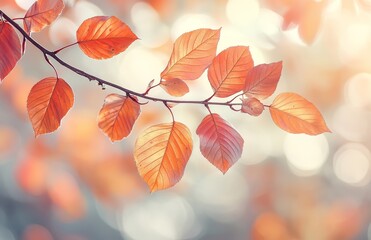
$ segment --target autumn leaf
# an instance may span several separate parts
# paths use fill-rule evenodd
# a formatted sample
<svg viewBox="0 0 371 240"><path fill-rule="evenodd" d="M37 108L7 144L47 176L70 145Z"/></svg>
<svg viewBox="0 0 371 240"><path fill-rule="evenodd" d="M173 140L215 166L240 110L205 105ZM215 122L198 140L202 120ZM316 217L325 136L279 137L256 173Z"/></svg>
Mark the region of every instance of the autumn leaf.
<svg viewBox="0 0 371 240"><path fill-rule="evenodd" d="M128 26L119 19L113 16L112 17L102 16L98 16L87 19L83 22L78 29L76 33L79 46L84 53L88 56L94 59L105 59L110 58L126 50L131 43L138 39L138 38L132 31Z"/></svg>
<svg viewBox="0 0 371 240"><path fill-rule="evenodd" d="M281 75L282 67L282 61L268 64L263 64L255 66L247 75L244 88L244 94L248 96L252 96L256 98L261 100L265 99L273 94L276 89L279 80Z"/></svg>
<svg viewBox="0 0 371 240"><path fill-rule="evenodd" d="M141 176L146 182L150 188L151 192L168 188L176 184L182 177L187 163L192 151L193 145L190 131L184 124L177 122L156 125L148 128L139 135L135 144L134 155L138 170Z"/></svg>
<svg viewBox="0 0 371 240"><path fill-rule="evenodd" d="M305 133L311 135L316 135L325 132L330 132L321 114L317 108L310 102L299 95L295 93L282 93L277 96L270 107L270 113L273 120L276 125L282 129L288 132L293 133Z"/></svg>
<svg viewBox="0 0 371 240"><path fill-rule="evenodd" d="M242 90L243 90L246 77L247 74L254 64L248 47L242 46L237 46L235 47L231 47L226 49L217 55L214 59L208 70L208 78L211 85L217 97L228 97Z"/></svg>
<svg viewBox="0 0 371 240"><path fill-rule="evenodd" d="M305 10L305 1L297 1L290 5L288 9L283 15L282 29L285 30L287 30L299 24L300 18L303 14L303 10Z"/></svg>
<svg viewBox="0 0 371 240"><path fill-rule="evenodd" d="M216 30L208 29L199 29L190 32L184 33L175 41L171 57L166 68L162 71L161 76L162 79L169 80L177 78L183 80L194 80L200 77L207 67L210 65L216 54L216 50L220 35L220 29Z"/></svg>
<svg viewBox="0 0 371 240"><path fill-rule="evenodd" d="M52 23L61 13L64 8L64 4L63 0L37 0L29 9L26 13L24 19L24 28L27 33L34 32L39 32L44 28Z"/></svg>
<svg viewBox="0 0 371 240"><path fill-rule="evenodd" d="M1 53L0 62L0 82L9 74L21 57L21 45L18 36L15 31L11 25L0 20L0 55Z"/></svg>
<svg viewBox="0 0 371 240"><path fill-rule="evenodd" d="M46 78L40 81L33 86L28 96L27 102L27 106L28 114L34 130L35 136L37 136L41 134L48 133L55 131L60 125L61 120L72 106L74 101L73 91L67 83L63 79L50 77L51 78Z"/></svg>
<svg viewBox="0 0 371 240"><path fill-rule="evenodd" d="M298 29L299 35L304 42L308 44L314 43L313 42L318 32L319 31L322 19L322 13L324 5L325 4L321 2L311 1L306 5L306 10L300 19L299 25Z"/></svg>
<svg viewBox="0 0 371 240"><path fill-rule="evenodd" d="M183 96L190 91L187 84L183 81L179 79L175 78L176 79L165 80L167 81L161 81L160 85L166 92L172 96L179 97Z"/></svg>
<svg viewBox="0 0 371 240"><path fill-rule="evenodd" d="M105 102L102 108L99 113L98 120L98 126L110 137L111 141L115 141L120 140L129 135L132 129L134 124L138 117L140 113L140 105L135 101L129 97L124 96L116 94L110 94L105 98Z"/></svg>
<svg viewBox="0 0 371 240"><path fill-rule="evenodd" d="M242 99L242 105L241 112L246 113L253 116L258 116L262 113L264 109L264 105L257 99L253 97L252 98Z"/></svg>
<svg viewBox="0 0 371 240"><path fill-rule="evenodd" d="M227 122L223 119L217 114L210 114L203 119L201 123L198 127L196 132L200 139L200 149L203 156L221 171L225 174L232 165L240 158L242 153L244 140L236 130Z"/></svg>
<svg viewBox="0 0 371 240"><path fill-rule="evenodd" d="M322 16L323 10L326 5L326 1L296 1L283 16L283 20L282 29L285 30L289 29L290 26L298 26L299 35L304 42L310 45L314 40L318 32L322 20Z"/></svg>

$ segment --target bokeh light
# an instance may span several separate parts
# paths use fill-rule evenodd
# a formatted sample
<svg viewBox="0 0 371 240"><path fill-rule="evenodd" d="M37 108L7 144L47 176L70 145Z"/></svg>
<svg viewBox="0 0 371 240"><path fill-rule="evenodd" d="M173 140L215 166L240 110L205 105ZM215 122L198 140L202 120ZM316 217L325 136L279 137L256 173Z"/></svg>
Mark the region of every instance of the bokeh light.
<svg viewBox="0 0 371 240"><path fill-rule="evenodd" d="M324 135L315 136L301 135L297 135L287 134L284 141L284 151L289 165L294 173L300 176L307 176L315 174L319 171L327 159L329 152L329 147L327 139Z"/></svg>
<svg viewBox="0 0 371 240"><path fill-rule="evenodd" d="M371 74L367 73L359 73L348 80L344 88L346 100L353 106L356 107L371 110Z"/></svg>
<svg viewBox="0 0 371 240"><path fill-rule="evenodd" d="M368 138L369 134L370 124L369 126L370 119L369 114L363 110L359 108L355 108L348 104L344 105L340 105L335 111L333 115L333 121L332 126L334 133L338 134L347 140L352 141L362 141Z"/></svg>
<svg viewBox="0 0 371 240"><path fill-rule="evenodd" d="M184 14L176 19L171 29L171 36L172 40L174 40L181 35L186 32L187 32L200 28L209 28L216 29L220 28L220 24L219 26L214 19L208 15L204 14Z"/></svg>
<svg viewBox="0 0 371 240"><path fill-rule="evenodd" d="M248 0L250 1L242 0L229 0L226 6L226 14L228 18L229 21L233 24L239 27L247 27L253 23L256 19L259 13L260 8L259 3L257 0Z"/></svg>
<svg viewBox="0 0 371 240"><path fill-rule="evenodd" d="M168 110L159 102L141 106L141 114L130 135L122 141L112 143L98 127L96 118L106 96L117 91L107 86L103 92L100 86L68 71L52 60L58 72L71 86L75 94L75 104L55 133L35 138L27 114L27 97L32 86L41 79L55 74L40 52L28 42L26 52L10 75L1 82L0 97L0 240L42 240L159 239L163 240L182 239L286 239L371 239L369 192L371 177L371 44L371 5L369 0L326 1L322 0L142 0L64 0L66 7L56 21L42 31L30 36L52 51L76 41L76 30L83 21L94 16L116 16L127 24L139 38L122 53L110 59L99 61L86 57L76 45L57 54L60 58L84 71L134 91L143 92L153 78L157 84L162 71L168 63L175 39L186 32L201 28L222 29L216 53L232 46L249 46L255 65L283 60L283 71L275 93L262 101L267 107L262 116L254 117L219 106L210 106L212 112L218 113L238 131L244 139L244 148L241 158L224 175L203 157L199 149L200 140L195 132L200 122L209 112L203 106L179 104L172 108L176 120L187 125L193 135L193 152L182 178L177 185L164 191L149 193L148 187L138 173L132 150L139 132L151 124L172 121ZM268 107L276 96L283 92L296 92L315 104L323 116L332 132L314 136L299 134L289 134L275 126L270 116ZM206 70L199 79L187 82L191 91L181 99L187 100L204 100L212 94ZM0 0L4 12L14 18L23 16L34 0ZM321 1L323 8L319 30L312 21L302 24L301 17L316 21L319 15L305 4ZM158 87L151 90L149 96L170 98L163 89ZM290 16L292 21L286 30L282 25ZM315 34L313 43L308 44L308 34ZM227 101L216 97L212 101ZM22 19L16 21L22 26Z"/></svg>
<svg viewBox="0 0 371 240"><path fill-rule="evenodd" d="M154 196L150 199L133 203L124 209L122 215L122 220L118 220L122 222L124 236L133 239L151 239L155 240L174 239L184 239L195 238L201 233L201 227L195 218L195 214L189 203L184 199L178 196L171 194L166 194L163 196Z"/></svg>
<svg viewBox="0 0 371 240"><path fill-rule="evenodd" d="M140 38L143 45L153 48L159 47L166 43L169 39L170 32L169 27L162 22L159 15L153 7L146 3L142 2L138 2L132 7L131 12L131 17L136 30L136 35Z"/></svg>
<svg viewBox="0 0 371 240"><path fill-rule="evenodd" d="M364 145L357 143L349 143L340 147L334 155L333 164L335 175L342 181L348 184L356 186L363 186L369 183L370 179L370 174L371 156L370 152Z"/></svg>
<svg viewBox="0 0 371 240"><path fill-rule="evenodd" d="M210 174L204 177L198 182L198 186L195 190L195 197L199 203L204 209L207 214L216 221L225 222L225 223L234 221L244 215L243 203L247 201L248 195L248 190L247 186L236 189L236 186L243 181L243 177L236 171L232 171L225 175L218 173Z"/></svg>
<svg viewBox="0 0 371 240"><path fill-rule="evenodd" d="M76 32L78 27L74 22L69 19L65 17L61 17L50 26L49 35L49 36L52 42L55 46L62 46L70 44L76 41Z"/></svg>
<svg viewBox="0 0 371 240"><path fill-rule="evenodd" d="M28 10L31 5L36 1L32 0L15 0L16 4L21 8L25 10Z"/></svg>

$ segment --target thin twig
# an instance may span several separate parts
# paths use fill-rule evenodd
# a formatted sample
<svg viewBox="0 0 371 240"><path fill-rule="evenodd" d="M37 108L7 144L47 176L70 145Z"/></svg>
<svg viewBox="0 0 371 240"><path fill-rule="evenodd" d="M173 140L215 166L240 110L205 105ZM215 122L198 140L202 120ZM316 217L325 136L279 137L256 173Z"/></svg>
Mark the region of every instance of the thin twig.
<svg viewBox="0 0 371 240"><path fill-rule="evenodd" d="M58 57L54 51L50 51L48 50L37 42L30 36L26 33L22 27L21 27L0 9L0 15L24 36L27 40L44 54L52 58L60 64L66 68L74 72L79 75L84 77L91 81L93 80L98 82L98 84L102 86L102 85L109 86L116 89L128 94L136 96L140 98L145 99L156 102L162 102L167 105L168 103L181 104L194 104L205 105L206 102L203 100L196 101L182 100L177 100L162 98L153 97L145 94L136 92L105 80L85 72L84 71L73 66ZM207 105L214 105L225 106L229 107L235 105L235 106L242 105L241 103L233 103L229 102L207 102Z"/></svg>

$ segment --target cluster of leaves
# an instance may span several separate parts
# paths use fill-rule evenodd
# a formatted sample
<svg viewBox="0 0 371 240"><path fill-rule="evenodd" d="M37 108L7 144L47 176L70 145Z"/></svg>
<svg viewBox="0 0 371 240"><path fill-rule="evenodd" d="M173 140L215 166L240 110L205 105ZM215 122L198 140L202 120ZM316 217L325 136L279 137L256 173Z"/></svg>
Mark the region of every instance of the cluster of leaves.
<svg viewBox="0 0 371 240"><path fill-rule="evenodd" d="M56 76L44 78L33 86L28 96L27 105L28 114L36 136L55 131L59 126L62 119L73 106L74 98L73 91L66 81L59 76L49 57L53 58L62 65L78 74L87 78L123 91L123 95L111 94L106 97L98 116L98 125L112 141L121 140L129 135L141 111L140 99L162 102L172 115L172 122L158 124L145 129L137 138L134 148L134 157L140 174L152 191L169 188L177 183L182 176L193 149L192 134L186 125L175 120L172 109L177 104L198 104L205 107L210 112L201 122L196 131L200 139L200 150L204 157L224 173L241 157L244 140L235 128L219 115L210 110L210 105L220 105L255 116L260 115L268 107L272 118L277 126L290 133L303 133L314 135L329 131L319 111L312 103L295 93L282 93L276 97L271 105L264 105L261 101L273 95L281 75L282 62L277 62L255 66L248 46L232 46L215 55L221 30L199 29L185 33L176 39L169 62L161 74L159 83L150 82L145 93L138 93L91 75L71 66L56 56L61 50L77 44L88 57L95 59L105 59L110 58L124 51L138 38L125 23L116 17L98 16L85 20L79 27L76 33L76 42L52 52L41 46L30 37L31 33L40 31L55 20L61 13L64 7L62 0L38 0L30 8L22 19L24 24L23 29L4 13L0 11L1 16L0 25L0 77L2 81L14 67L24 52L26 41L30 42L44 54L46 60L54 69ZM171 96L181 97L190 91L186 82L198 79L206 70L213 93L208 99L197 101L186 101L151 97L148 92L155 87L160 86ZM24 36L22 45L15 30L19 31ZM224 102L210 100L214 98L228 99Z"/></svg>

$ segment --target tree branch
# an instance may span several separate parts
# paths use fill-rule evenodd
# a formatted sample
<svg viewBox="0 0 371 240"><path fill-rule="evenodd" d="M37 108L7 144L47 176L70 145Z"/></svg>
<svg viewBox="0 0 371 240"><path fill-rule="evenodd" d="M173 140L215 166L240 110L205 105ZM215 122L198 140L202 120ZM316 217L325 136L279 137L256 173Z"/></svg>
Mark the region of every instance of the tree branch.
<svg viewBox="0 0 371 240"><path fill-rule="evenodd" d="M97 81L99 85L106 85L126 93L127 94L136 96L140 98L145 99L156 102L161 102L165 104L169 103L180 104L194 104L205 105L206 102L208 106L209 105L213 105L226 106L230 107L233 106L242 105L242 103L232 103L231 101L225 102L208 102L209 99L197 101L179 100L160 98L154 97L147 95L148 91L144 93L139 93L123 87L100 78L85 72L69 64L58 57L57 54L60 50L54 51L50 51L44 47L34 40L31 36L27 34L22 27L21 27L0 9L0 14L2 17L4 19L16 29L17 29L19 33L33 45L43 53L45 57L49 56L59 63L59 64L72 71L79 75L84 77L91 81Z"/></svg>

